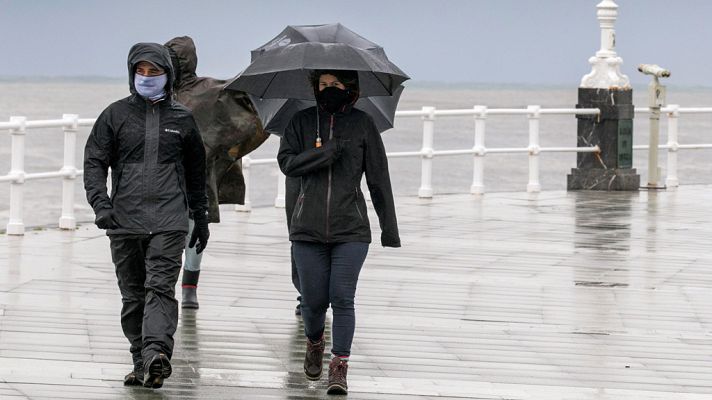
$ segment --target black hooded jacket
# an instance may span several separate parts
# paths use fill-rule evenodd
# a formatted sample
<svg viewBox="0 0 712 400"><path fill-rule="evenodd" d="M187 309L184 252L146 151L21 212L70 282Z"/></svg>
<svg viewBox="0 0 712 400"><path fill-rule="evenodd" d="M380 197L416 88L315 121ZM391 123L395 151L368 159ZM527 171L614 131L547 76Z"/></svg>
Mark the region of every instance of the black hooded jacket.
<svg viewBox="0 0 712 400"><path fill-rule="evenodd" d="M191 110L201 133L205 145L207 165L207 185L209 204L209 222L219 222L219 204L244 204L245 186L240 159L262 144L270 135L263 130L259 119L247 95L240 92L223 90L226 81L208 77L200 77L196 76L197 60L196 49L193 40L187 36L172 38L165 45L169 50L176 70L175 95L179 102Z"/></svg>
<svg viewBox="0 0 712 400"><path fill-rule="evenodd" d="M199 132L190 111L180 104L172 100L170 90L174 77L169 53L164 46L154 43L139 43L132 47L128 56L128 65L130 96L113 103L100 114L92 129L84 150L84 184L88 201L95 212L104 208L113 208L118 229L107 230L107 234L151 234L168 231L188 231L188 210L195 212L205 212L207 208L207 199L205 187L205 152ZM168 75L167 96L156 102L148 101L136 93L134 86L134 71L139 61L148 61L164 69ZM112 172L112 191L109 197L106 185L108 167Z"/></svg>
<svg viewBox="0 0 712 400"><path fill-rule="evenodd" d="M371 233L365 200L359 184L364 173L381 229L381 245L391 247L401 247L385 149L381 137L369 115L348 105L343 111L331 114L313 107L300 111L293 117L282 138L278 155L278 162L283 173L289 177L301 177L301 189L292 213L290 228L290 240L326 243L371 242ZM323 146L316 148L317 114Z"/></svg>

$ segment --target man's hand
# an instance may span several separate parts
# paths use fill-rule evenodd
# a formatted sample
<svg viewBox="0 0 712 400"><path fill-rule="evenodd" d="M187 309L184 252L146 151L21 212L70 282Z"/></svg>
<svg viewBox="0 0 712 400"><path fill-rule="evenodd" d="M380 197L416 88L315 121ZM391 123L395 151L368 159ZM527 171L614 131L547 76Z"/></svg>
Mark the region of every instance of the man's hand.
<svg viewBox="0 0 712 400"><path fill-rule="evenodd" d="M101 229L116 229L119 227L115 219L113 208L104 208L97 211L95 221L96 226Z"/></svg>
<svg viewBox="0 0 712 400"><path fill-rule="evenodd" d="M193 229L189 243L189 248L195 247L197 242L196 253L199 254L206 248L208 240L210 233L208 227L208 220L207 215L205 211L195 212L193 216L194 224Z"/></svg>

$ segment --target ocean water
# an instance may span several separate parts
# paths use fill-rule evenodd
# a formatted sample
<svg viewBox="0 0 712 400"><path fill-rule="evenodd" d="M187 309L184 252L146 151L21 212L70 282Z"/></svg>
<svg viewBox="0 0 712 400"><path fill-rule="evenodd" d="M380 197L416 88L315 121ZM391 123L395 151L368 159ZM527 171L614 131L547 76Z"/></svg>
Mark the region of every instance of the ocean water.
<svg viewBox="0 0 712 400"><path fill-rule="evenodd" d="M29 119L59 119L64 113L77 114L82 118L94 118L111 102L128 95L128 84L123 80L97 79L88 80L54 79L32 80L0 80L0 121L8 121L11 116L25 116ZM568 87L509 85L440 84L414 83L405 88L398 110L418 110L425 106L433 106L439 109L463 109L483 104L491 108L516 108L534 105L571 108L577 103L577 82ZM24 221L28 227L56 224L61 212L61 180L54 179L26 181ZM528 159L526 154L489 154L485 162L485 191L526 191L528 176ZM52 171L61 168L63 156L63 135L61 129L32 129L26 134L26 172ZM467 193L472 182L473 157L465 156L435 157L433 164L433 187L435 196L450 193ZM491 116L487 118L486 147L526 147L528 143L528 125L526 116ZM436 150L472 148L474 141L474 121L472 117L449 117L436 119L434 146ZM542 190L565 190L567 175L576 163L576 153L542 153L540 160ZM712 183L712 150L682 150L679 156L679 176L681 184ZM422 121L418 118L397 118L393 129L384 133L383 138L387 151L418 151L422 145ZM540 143L541 147L576 145L576 118L571 115L561 116L543 116L540 125ZM250 199L253 207L272 206L277 193L277 166L259 165L250 170ZM419 158L390 159L389 164L394 191L397 195L416 196L420 185L421 165ZM712 114L682 115L679 124L679 143L712 143ZM712 106L712 88L668 88L668 103L685 107ZM10 136L7 131L0 131L0 175L7 174L10 168ZM92 221L94 216L85 199L82 182L78 180L76 199L78 221ZM648 115L639 115L634 122L634 144L648 144ZM9 184L4 182L0 184L0 230L4 229L9 217ZM278 138L271 138L250 155L253 159L274 158L278 147ZM634 164L644 182L647 176L647 151L635 151ZM90 128L81 128L77 140L77 165L81 168L83 150ZM642 106L646 104L646 87L634 88L634 104ZM666 119L661 118L661 144L666 141ZM662 151L659 161L665 177L666 155Z"/></svg>

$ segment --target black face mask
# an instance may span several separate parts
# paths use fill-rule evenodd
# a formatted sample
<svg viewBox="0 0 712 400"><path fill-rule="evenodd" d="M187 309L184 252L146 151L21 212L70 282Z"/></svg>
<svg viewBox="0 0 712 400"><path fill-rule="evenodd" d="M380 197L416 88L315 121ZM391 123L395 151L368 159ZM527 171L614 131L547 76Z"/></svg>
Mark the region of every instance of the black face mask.
<svg viewBox="0 0 712 400"><path fill-rule="evenodd" d="M320 106L329 113L333 114L338 111L350 101L350 91L331 86L319 91L317 95L317 100Z"/></svg>

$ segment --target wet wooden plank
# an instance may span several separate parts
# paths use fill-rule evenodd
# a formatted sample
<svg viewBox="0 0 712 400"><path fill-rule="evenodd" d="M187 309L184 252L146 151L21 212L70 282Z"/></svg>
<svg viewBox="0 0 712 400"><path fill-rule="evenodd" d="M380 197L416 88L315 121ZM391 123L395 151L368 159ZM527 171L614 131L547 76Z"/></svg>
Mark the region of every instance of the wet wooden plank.
<svg viewBox="0 0 712 400"><path fill-rule="evenodd" d="M597 399L709 399L712 395L712 255L708 246L712 231L712 186L683 186L676 192L606 193L584 192L498 193L477 197L465 195L441 196L431 200L400 197L397 201L403 249L384 249L374 242L360 279L357 300L357 329L349 375L350 399ZM22 238L0 236L0 398L151 398L151 390L122 387L121 380L131 363L119 324L120 302L106 237L89 223L72 232L44 231L30 233ZM211 226L211 242L205 254L200 286L201 310L182 313L175 339L174 374L160 392L173 399L209 398L300 399L324 398L325 381L310 383L303 378L303 325L293 314L296 293L291 286L288 244L283 209L259 208L250 213L223 213L223 223Z"/></svg>

